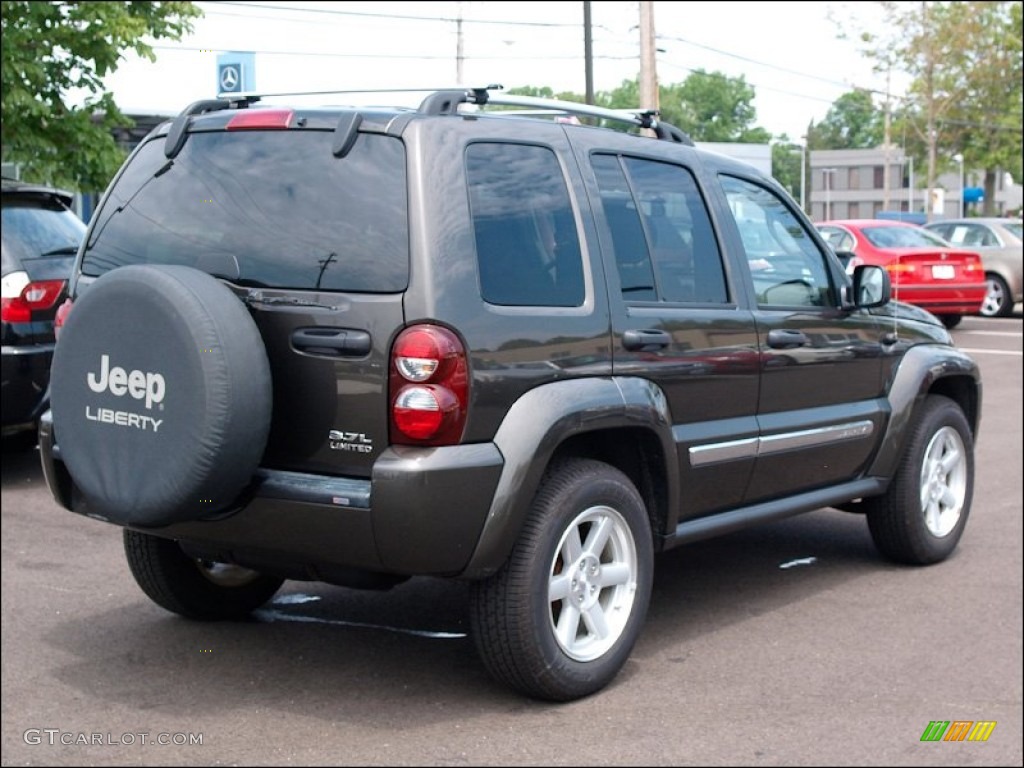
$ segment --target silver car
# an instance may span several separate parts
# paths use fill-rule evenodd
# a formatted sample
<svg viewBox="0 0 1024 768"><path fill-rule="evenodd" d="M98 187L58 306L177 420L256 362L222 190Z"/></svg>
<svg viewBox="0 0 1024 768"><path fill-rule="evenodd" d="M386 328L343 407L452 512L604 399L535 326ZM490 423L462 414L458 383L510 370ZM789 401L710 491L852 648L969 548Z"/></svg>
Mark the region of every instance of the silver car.
<svg viewBox="0 0 1024 768"><path fill-rule="evenodd" d="M988 289L980 310L981 315L992 317L1004 317L1012 314L1015 304L1022 301L1022 254L1024 250L1022 234L1022 221L1018 218L982 217L936 221L924 226L953 244L975 250L982 256Z"/></svg>

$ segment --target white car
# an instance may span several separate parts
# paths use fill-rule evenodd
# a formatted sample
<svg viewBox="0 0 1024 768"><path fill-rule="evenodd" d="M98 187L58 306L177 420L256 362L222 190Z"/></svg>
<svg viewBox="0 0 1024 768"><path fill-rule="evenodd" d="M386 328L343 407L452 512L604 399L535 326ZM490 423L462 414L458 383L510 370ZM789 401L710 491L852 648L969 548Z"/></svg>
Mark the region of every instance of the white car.
<svg viewBox="0 0 1024 768"><path fill-rule="evenodd" d="M987 293L980 310L980 315L992 317L1003 317L1011 315L1015 305L1023 300L1022 254L1024 250L1021 219L991 217L987 218L970 218L938 221L923 225L954 245L972 248L981 255L986 275Z"/></svg>

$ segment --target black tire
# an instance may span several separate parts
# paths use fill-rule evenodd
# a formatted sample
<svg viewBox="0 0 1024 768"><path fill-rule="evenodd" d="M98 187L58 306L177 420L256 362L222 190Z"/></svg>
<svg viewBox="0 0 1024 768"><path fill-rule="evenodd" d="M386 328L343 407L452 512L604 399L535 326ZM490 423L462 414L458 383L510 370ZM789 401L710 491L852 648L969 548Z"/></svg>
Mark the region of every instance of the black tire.
<svg viewBox="0 0 1024 768"><path fill-rule="evenodd" d="M187 556L176 541L124 529L124 548L129 567L138 585L153 602L169 611L191 619L212 621L242 619L268 601L283 584L283 579L236 566L202 561Z"/></svg>
<svg viewBox="0 0 1024 768"><path fill-rule="evenodd" d="M247 308L230 289L209 274L184 266L130 265L111 270L82 291L68 315L52 362L51 399L54 432L63 460L90 513L120 525L147 528L203 518L231 508L251 480L263 453L269 432L272 408L271 371L262 338Z"/></svg>
<svg viewBox="0 0 1024 768"><path fill-rule="evenodd" d="M959 326L964 316L960 315L952 315L947 314L943 315L940 315L939 318L944 326L948 329L952 329Z"/></svg>
<svg viewBox="0 0 1024 768"><path fill-rule="evenodd" d="M547 472L516 544L503 568L489 579L474 583L471 591L470 612L472 634L482 661L493 678L530 697L551 701L569 701L593 694L607 685L624 666L640 633L649 604L653 575L653 547L651 530L644 503L631 481L620 471L599 461L574 459L559 463ZM570 600L583 604L582 610L567 610ZM592 631L596 622L605 635Z"/></svg>
<svg viewBox="0 0 1024 768"><path fill-rule="evenodd" d="M1002 277L994 273L988 273L986 276L987 292L978 314L987 317L1006 317L1012 314L1014 306L1008 285Z"/></svg>
<svg viewBox="0 0 1024 768"><path fill-rule="evenodd" d="M969 515L973 490L974 466L973 439L967 420L958 405L946 397L932 395L922 403L896 474L886 494L863 500L870 532L877 547L884 556L896 562L917 565L932 564L946 559L955 549L963 533Z"/></svg>

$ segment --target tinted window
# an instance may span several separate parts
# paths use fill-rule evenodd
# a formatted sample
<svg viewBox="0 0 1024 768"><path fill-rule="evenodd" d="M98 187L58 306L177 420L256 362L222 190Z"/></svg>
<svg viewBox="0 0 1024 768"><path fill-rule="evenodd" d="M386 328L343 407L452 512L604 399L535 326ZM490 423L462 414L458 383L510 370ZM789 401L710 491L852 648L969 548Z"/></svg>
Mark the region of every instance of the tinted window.
<svg viewBox="0 0 1024 768"><path fill-rule="evenodd" d="M601 202L610 231L623 297L628 300L704 303L722 303L728 300L720 254L703 199L690 172L675 165L626 157L594 155L592 163L601 193Z"/></svg>
<svg viewBox="0 0 1024 768"><path fill-rule="evenodd" d="M860 228L863 235L873 246L879 248L928 247L948 247L948 243L936 234L917 226L910 225L908 226L868 226Z"/></svg>
<svg viewBox="0 0 1024 768"><path fill-rule="evenodd" d="M180 154L171 162L163 155L163 138L144 145L102 206L83 264L84 273L96 276L121 265L137 263L185 264L249 285L304 289L392 292L406 288L408 277L408 234L404 148L398 139L362 133L349 155L338 159L331 154L331 132L293 130L191 133Z"/></svg>
<svg viewBox="0 0 1024 768"><path fill-rule="evenodd" d="M21 261L43 257L62 257L73 256L85 231L85 224L72 212L59 203L46 201L40 198L20 197L5 194L2 209L2 263L3 274L22 269Z"/></svg>
<svg viewBox="0 0 1024 768"><path fill-rule="evenodd" d="M751 270L759 306L827 306L833 303L833 295L824 256L796 217L779 196L769 189L734 177L722 176L722 184L743 243L747 262Z"/></svg>
<svg viewBox="0 0 1024 768"><path fill-rule="evenodd" d="M999 242L995 235L987 227L971 224L958 224L954 225L947 225L945 229L934 228L928 227L929 231L935 232L956 245L969 246L998 246Z"/></svg>
<svg viewBox="0 0 1024 768"><path fill-rule="evenodd" d="M539 306L580 306L584 301L584 288L581 250L566 183L556 156L550 149L536 146L493 143L474 143L467 148L466 169L480 277L481 296L487 302L499 305Z"/></svg>

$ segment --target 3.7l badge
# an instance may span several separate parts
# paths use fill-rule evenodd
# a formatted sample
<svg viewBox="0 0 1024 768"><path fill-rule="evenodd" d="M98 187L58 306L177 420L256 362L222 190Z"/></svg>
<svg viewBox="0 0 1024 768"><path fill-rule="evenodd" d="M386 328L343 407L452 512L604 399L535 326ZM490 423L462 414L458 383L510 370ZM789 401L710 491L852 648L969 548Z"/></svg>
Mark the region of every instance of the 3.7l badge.
<svg viewBox="0 0 1024 768"><path fill-rule="evenodd" d="M367 454L373 452L373 447L372 440L368 439L364 433L347 432L338 430L329 430L329 446L331 450L365 453Z"/></svg>

